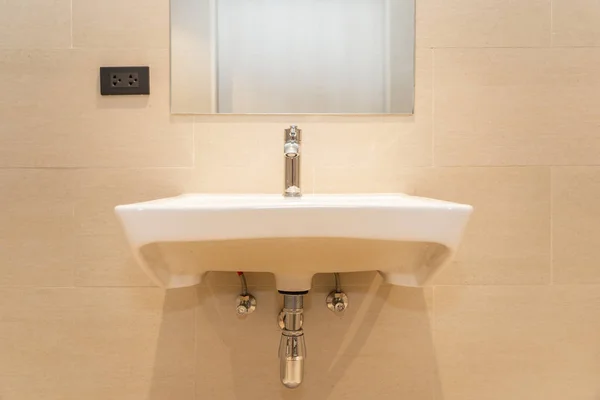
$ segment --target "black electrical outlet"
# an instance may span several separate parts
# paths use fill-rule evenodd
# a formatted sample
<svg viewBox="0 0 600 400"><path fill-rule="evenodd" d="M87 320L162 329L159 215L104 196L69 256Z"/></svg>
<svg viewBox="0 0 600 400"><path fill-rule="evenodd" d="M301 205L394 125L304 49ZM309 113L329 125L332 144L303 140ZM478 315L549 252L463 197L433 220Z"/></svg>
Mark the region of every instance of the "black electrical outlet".
<svg viewBox="0 0 600 400"><path fill-rule="evenodd" d="M100 67L100 83L102 95L146 95L150 94L149 67L131 66L133 67Z"/></svg>

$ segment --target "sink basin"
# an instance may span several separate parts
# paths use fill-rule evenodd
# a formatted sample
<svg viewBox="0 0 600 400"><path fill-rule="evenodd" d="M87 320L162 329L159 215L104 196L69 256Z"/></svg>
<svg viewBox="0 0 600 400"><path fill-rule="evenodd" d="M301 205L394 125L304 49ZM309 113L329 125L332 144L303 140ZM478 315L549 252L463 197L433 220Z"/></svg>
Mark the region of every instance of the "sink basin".
<svg viewBox="0 0 600 400"><path fill-rule="evenodd" d="M182 196L116 207L116 212L121 221L136 258L147 274L161 287L174 288L197 285L207 271L245 271L270 272L275 275L278 290L292 292L310 290L313 274L320 273L379 270L390 284L410 286L424 285L455 252L472 211L472 206L400 194L354 195L308 195L298 198L285 198L280 195L222 195L188 194Z"/></svg>

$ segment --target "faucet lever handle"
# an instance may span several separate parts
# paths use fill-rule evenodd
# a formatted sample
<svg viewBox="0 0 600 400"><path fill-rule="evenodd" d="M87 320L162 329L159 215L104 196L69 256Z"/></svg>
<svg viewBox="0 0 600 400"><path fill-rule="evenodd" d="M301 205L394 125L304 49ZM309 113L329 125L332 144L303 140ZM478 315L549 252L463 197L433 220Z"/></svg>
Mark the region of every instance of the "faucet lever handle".
<svg viewBox="0 0 600 400"><path fill-rule="evenodd" d="M295 141L300 142L301 140L301 136L302 130L297 127L299 126L295 125L291 125L290 128L286 129L285 132L285 141Z"/></svg>

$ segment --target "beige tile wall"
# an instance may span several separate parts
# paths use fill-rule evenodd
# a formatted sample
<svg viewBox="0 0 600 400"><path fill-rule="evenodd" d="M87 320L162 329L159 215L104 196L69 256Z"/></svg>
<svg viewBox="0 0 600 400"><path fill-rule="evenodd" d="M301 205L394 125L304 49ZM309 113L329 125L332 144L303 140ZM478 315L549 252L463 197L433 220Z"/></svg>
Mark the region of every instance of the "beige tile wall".
<svg viewBox="0 0 600 400"><path fill-rule="evenodd" d="M596 252L600 238L600 82L597 71L600 60L599 6L595 0L417 0L418 33L416 115L408 117L289 117L170 116L169 107L168 1L12 0L0 2L0 396L1 400L55 400L103 399L148 400L308 399L323 400L403 399L420 400L597 400L600 393L600 266ZM237 320L232 309L238 281L230 274L214 274L199 288L164 292L153 287L133 261L111 210L115 205L187 192L280 192L282 170L279 148L282 128L295 121L305 130L304 187L307 192L406 192L474 204L476 211L456 260L426 289L388 287L373 273L344 275L352 306L342 319L329 314L323 304L332 276L319 275L307 300L306 330L309 353L305 386L292 393L278 385L276 316L279 304L272 277L254 273L248 277L261 307L249 319ZM152 69L152 96L142 98L102 98L98 93L98 66L147 63Z"/></svg>

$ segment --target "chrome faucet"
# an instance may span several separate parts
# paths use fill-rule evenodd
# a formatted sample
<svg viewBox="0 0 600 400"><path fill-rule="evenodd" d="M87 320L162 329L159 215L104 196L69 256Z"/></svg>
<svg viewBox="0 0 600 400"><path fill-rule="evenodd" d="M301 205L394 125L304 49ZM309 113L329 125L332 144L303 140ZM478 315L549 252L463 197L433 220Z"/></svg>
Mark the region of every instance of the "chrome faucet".
<svg viewBox="0 0 600 400"><path fill-rule="evenodd" d="M292 125L290 128L285 130L285 142L284 146L285 164L285 184L284 197L301 197L300 178L300 150L302 131L296 125Z"/></svg>
<svg viewBox="0 0 600 400"><path fill-rule="evenodd" d="M306 350L304 338L304 333L302 328L303 322L303 299L304 293L299 293L295 294L284 294L284 306L279 316L279 325L282 330L279 352L280 364L280 378L283 385L288 388L292 389L296 388L302 383L304 374L304 361L306 357Z"/></svg>

